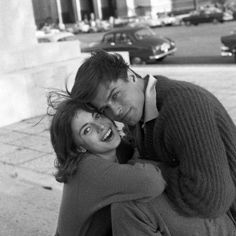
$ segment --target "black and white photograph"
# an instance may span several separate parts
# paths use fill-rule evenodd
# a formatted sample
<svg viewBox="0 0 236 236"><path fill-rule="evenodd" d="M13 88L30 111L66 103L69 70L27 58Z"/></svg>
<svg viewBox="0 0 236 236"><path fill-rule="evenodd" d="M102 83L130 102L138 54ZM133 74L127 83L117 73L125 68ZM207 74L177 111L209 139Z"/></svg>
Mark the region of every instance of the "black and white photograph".
<svg viewBox="0 0 236 236"><path fill-rule="evenodd" d="M236 0L0 0L0 114L0 236L236 236Z"/></svg>

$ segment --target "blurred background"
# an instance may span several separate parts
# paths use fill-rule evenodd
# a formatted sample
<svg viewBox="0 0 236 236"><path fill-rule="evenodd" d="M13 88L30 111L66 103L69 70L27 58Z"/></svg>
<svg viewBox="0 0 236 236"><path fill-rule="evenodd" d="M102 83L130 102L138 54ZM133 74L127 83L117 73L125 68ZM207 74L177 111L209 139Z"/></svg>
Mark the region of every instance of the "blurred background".
<svg viewBox="0 0 236 236"><path fill-rule="evenodd" d="M72 81L78 66L94 49L101 48L107 51L125 53L128 64L141 66L150 65L156 66L165 65L202 64L234 64L236 60L236 36L235 32L236 14L236 0L163 0L159 1L149 0L42 0L26 0L18 1L10 0L0 2L0 51L2 56L0 60L0 70L2 87L6 88L1 94L1 100L6 101L0 108L1 115L0 126L4 126L23 119L43 114L46 108L45 89L51 87L64 88L65 79Z"/></svg>

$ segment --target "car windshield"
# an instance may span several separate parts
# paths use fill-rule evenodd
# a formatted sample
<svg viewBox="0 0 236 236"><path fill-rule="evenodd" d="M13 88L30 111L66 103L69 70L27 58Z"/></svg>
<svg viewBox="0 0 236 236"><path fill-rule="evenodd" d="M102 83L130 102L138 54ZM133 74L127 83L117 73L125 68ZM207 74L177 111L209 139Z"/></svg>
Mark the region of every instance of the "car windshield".
<svg viewBox="0 0 236 236"><path fill-rule="evenodd" d="M155 35L154 31L151 31L153 30L146 28L142 28L144 29L141 29L135 32L135 36L137 40L141 40L148 37L153 36Z"/></svg>

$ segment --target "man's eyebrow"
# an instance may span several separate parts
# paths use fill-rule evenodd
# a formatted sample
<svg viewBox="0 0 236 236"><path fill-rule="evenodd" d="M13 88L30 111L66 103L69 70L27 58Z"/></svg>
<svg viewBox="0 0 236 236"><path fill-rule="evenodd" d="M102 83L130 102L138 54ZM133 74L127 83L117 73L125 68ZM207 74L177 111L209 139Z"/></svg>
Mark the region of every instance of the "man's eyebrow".
<svg viewBox="0 0 236 236"><path fill-rule="evenodd" d="M112 88L112 89L109 94L107 98L105 100L106 104L108 102L106 101L109 101L114 91L115 89L116 91L116 87ZM101 112L101 110L105 107L107 106L105 105L106 106L103 105L97 109L99 110L97 111Z"/></svg>

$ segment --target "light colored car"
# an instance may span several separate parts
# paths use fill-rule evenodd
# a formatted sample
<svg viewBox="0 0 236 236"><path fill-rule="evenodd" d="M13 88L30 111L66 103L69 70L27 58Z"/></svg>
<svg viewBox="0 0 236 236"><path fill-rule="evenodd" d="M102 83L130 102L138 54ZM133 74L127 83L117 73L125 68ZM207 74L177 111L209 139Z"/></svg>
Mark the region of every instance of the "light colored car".
<svg viewBox="0 0 236 236"><path fill-rule="evenodd" d="M67 32L62 32L57 30L55 31L54 32L53 30L47 33L46 33L43 31L36 31L36 37L39 43L55 42L70 41L74 40L78 40L73 33Z"/></svg>
<svg viewBox="0 0 236 236"><path fill-rule="evenodd" d="M162 22L158 17L144 16L143 17L139 17L139 22L140 24L148 26L152 28L158 27L162 26Z"/></svg>
<svg viewBox="0 0 236 236"><path fill-rule="evenodd" d="M178 23L177 19L173 14L167 13L162 13L164 14L159 14L159 19L161 23L162 26L165 26L178 25Z"/></svg>
<svg viewBox="0 0 236 236"><path fill-rule="evenodd" d="M226 21L233 21L234 20L233 13L232 11L225 11L223 14L223 20Z"/></svg>

